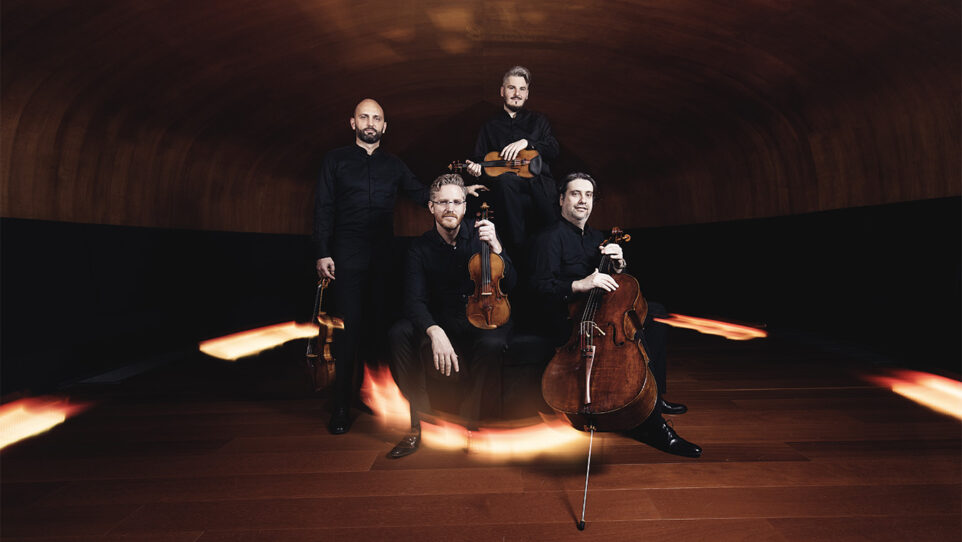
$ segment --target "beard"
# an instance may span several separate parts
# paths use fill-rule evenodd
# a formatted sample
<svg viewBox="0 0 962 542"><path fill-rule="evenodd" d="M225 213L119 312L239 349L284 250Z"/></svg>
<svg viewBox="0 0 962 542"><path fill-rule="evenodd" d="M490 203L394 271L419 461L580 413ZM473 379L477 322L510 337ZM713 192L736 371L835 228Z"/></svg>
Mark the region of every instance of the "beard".
<svg viewBox="0 0 962 542"><path fill-rule="evenodd" d="M442 220L437 222L440 227L447 231L452 232L456 231L460 227L461 223L461 217L454 215L443 215ZM446 226L443 220L447 218L452 218L456 221L454 225L450 227Z"/></svg>
<svg viewBox="0 0 962 542"><path fill-rule="evenodd" d="M512 112L517 112L523 107L524 103L523 101L520 105L514 105L508 101L506 99L505 103L505 107Z"/></svg>
<svg viewBox="0 0 962 542"><path fill-rule="evenodd" d="M356 134L357 138L366 143L370 144L377 143L380 139L383 132L373 130L373 134L368 133L364 130L356 129Z"/></svg>

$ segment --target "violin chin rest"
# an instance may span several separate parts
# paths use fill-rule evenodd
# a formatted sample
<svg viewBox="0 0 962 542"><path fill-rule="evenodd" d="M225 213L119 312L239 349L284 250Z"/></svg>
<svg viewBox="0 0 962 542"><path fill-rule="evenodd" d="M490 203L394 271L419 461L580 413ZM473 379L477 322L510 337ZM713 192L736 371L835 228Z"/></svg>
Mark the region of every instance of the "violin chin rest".
<svg viewBox="0 0 962 542"><path fill-rule="evenodd" d="M532 158L528 166L529 172L535 176L540 174L542 169L542 160L540 154Z"/></svg>

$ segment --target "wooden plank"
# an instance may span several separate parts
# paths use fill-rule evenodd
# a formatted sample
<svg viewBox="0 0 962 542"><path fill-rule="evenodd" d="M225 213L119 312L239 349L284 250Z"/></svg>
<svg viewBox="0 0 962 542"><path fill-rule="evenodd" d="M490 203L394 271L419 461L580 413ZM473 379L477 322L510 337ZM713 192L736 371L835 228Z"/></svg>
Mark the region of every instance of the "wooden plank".
<svg viewBox="0 0 962 542"><path fill-rule="evenodd" d="M762 542L785 542L784 538L765 520L693 520L588 521L585 531L578 531L573 523L555 523L489 524L465 526L423 526L415 525L400 527L363 527L349 528L332 526L328 528L244 531L207 531L197 542L259 542L265 540L284 540L288 542L314 542L326 540L417 542L440 540L451 542L488 542L494 540L505 542L522 542L547 541L610 542L614 540L708 540L714 542L743 542L747 540Z"/></svg>
<svg viewBox="0 0 962 542"><path fill-rule="evenodd" d="M953 514L922 517L899 517L895 518L877 517L817 518L817 520L792 518L779 518L768 520L788 541L807 542L815 540L831 540L837 542L929 542L933 541L948 542L957 542L962 540L962 518L957 511Z"/></svg>
<svg viewBox="0 0 962 542"><path fill-rule="evenodd" d="M157 479L103 480L72 482L53 494L42 499L43 506L68 505L81 503L94 504L222 501L237 499L261 499L411 495L455 494L520 493L525 489L520 469L509 467L491 467L493 468L380 471L343 473L335 472L319 474L290 474Z"/></svg>
<svg viewBox="0 0 962 542"><path fill-rule="evenodd" d="M497 523L523 524L534 520L570 525L580 513L582 494L578 492L540 492L517 494L403 496L353 498L293 499L146 504L115 529L115 533L154 532L168 530L253 530L299 528L328 528L333 518L344 527L394 526L407 528L419 525L433 525L464 526ZM592 494L592 517L597 521L650 519L659 517L655 508L644 491L605 491Z"/></svg>
<svg viewBox="0 0 962 542"><path fill-rule="evenodd" d="M4 538L20 536L71 536L76 534L91 535L104 535L122 520L138 509L140 505L126 504L115 504L113 505L84 505L49 508L39 506L6 508L2 508L2 526Z"/></svg>
<svg viewBox="0 0 962 542"><path fill-rule="evenodd" d="M6 508L28 506L55 492L66 484L59 482L21 483L9 483L5 481L0 486L0 507Z"/></svg>
<svg viewBox="0 0 962 542"><path fill-rule="evenodd" d="M17 537L4 537L4 542L197 542L204 533L197 531L192 532L146 533L138 533L134 535L119 534L95 535L72 534L67 536Z"/></svg>
<svg viewBox="0 0 962 542"><path fill-rule="evenodd" d="M18 460L16 467L4 465L3 476L5 481L24 482L143 478L145 479L244 474L271 474L364 471L369 469L377 453L366 451L306 451L297 453L293 452L213 455L149 458L123 458L109 461L99 458L84 458L54 462L39 460Z"/></svg>
<svg viewBox="0 0 962 542"><path fill-rule="evenodd" d="M724 418L717 419L715 423L709 423L699 412L690 412L674 419L674 426L677 432L686 439L699 444L709 451L711 443L752 442L777 442L869 440L902 440L908 435L921 440L941 440L959 435L958 424L953 422L937 421L922 423L907 423L895 422L887 424L877 423L867 424L839 416L835 423L814 423L803 421L759 425L745 422L733 423L731 419L724 423ZM751 420L746 414L745 420Z"/></svg>
<svg viewBox="0 0 962 542"><path fill-rule="evenodd" d="M213 439L228 439L236 437L267 437L297 435L327 435L326 425L329 418L325 417L307 421L248 424L241 421L232 424L212 425L169 424L160 426L139 425L135 422L115 427L105 423L90 427L67 427L54 429L56 435L83 440L111 439L133 441L150 441L173 440L183 441ZM356 422L352 432L357 431L361 433L378 432L375 422L366 415L362 415ZM332 439L342 435L331 435Z"/></svg>
<svg viewBox="0 0 962 542"><path fill-rule="evenodd" d="M601 464L592 469L590 489L627 489L648 488L657 489L740 487L775 487L900 485L962 483L962 460L958 457L934 457L921 461L914 457L899 456L892 458L846 458L820 461L778 462L690 462L683 465L673 464ZM531 491L560 490L576 490L584 486L584 473L574 469L549 469L542 467L524 469L523 474L525 489Z"/></svg>
<svg viewBox="0 0 962 542"><path fill-rule="evenodd" d="M823 486L652 490L651 498L661 515L666 518L738 518L881 516L921 516L957 513L962 503L960 484L926 484L920 485L877 486Z"/></svg>
<svg viewBox="0 0 962 542"><path fill-rule="evenodd" d="M52 459L146 457L202 454L223 448L231 440L226 438L214 439L186 440L126 440L111 438L81 440L58 434L45 441L36 439L13 447L9 452L5 452L3 458L10 460L23 458L28 460L41 458Z"/></svg>
<svg viewBox="0 0 962 542"><path fill-rule="evenodd" d="M949 439L879 440L833 441L803 442L789 442L788 445L797 450L805 456L812 459L824 458L853 457L902 456L918 457L925 456L944 456L956 458L962 457L962 441L957 438Z"/></svg>
<svg viewBox="0 0 962 542"><path fill-rule="evenodd" d="M602 449L597 461L602 464L674 463L734 462L739 461L807 461L805 456L783 443L771 442L714 443L704 448L703 455L697 459L682 457L666 453L645 444L624 438L619 443ZM682 436L686 438L691 438L686 431Z"/></svg>

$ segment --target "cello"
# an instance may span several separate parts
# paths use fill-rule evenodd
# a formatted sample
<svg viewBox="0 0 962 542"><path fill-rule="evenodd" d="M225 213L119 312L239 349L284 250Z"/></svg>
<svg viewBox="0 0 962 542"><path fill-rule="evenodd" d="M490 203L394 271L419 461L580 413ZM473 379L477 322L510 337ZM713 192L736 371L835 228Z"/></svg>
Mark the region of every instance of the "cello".
<svg viewBox="0 0 962 542"><path fill-rule="evenodd" d="M495 329L505 324L510 316L510 304L506 295L501 291L500 282L504 275L504 260L497 254L491 253L490 247L487 242L481 241L481 251L475 254L469 259L468 266L469 274L475 285L474 293L468 298L466 309L466 315L469 322L475 327L481 329ZM482 203L479 215L480 220L488 220L490 206L486 203Z"/></svg>
<svg viewBox="0 0 962 542"><path fill-rule="evenodd" d="M344 329L343 319L328 315L322 308L323 292L329 285L331 279L323 278L318 282L313 311L313 317L318 325L318 337L309 339L307 347L305 369L311 384L313 391L319 391L333 383L335 379L335 365L332 350L334 329Z"/></svg>
<svg viewBox="0 0 962 542"><path fill-rule="evenodd" d="M616 290L610 292L594 287L585 298L570 307L574 327L568 342L559 349L546 368L542 378L542 392L545 402L576 429L590 432L588 459L585 487L585 504L594 431L626 431L637 426L653 412L658 395L656 382L649 366L649 357L637 333L641 328L647 313L647 304L641 295L638 281L632 275L612 273L613 263L608 255L603 255L597 270L611 275L618 285ZM602 245L629 241L631 237L616 227ZM578 528L584 530L584 504Z"/></svg>

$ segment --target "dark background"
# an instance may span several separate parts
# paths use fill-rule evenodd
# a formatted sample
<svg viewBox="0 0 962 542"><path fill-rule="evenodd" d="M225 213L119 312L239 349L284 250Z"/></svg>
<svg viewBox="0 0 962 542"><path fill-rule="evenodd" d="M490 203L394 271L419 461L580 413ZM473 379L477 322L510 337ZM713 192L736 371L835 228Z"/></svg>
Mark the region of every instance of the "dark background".
<svg viewBox="0 0 962 542"><path fill-rule="evenodd" d="M670 312L766 325L771 335L830 349L847 348L853 356L881 364L957 373L960 356L960 198L932 200L772 218L686 226L632 229L625 253L647 297L665 304ZM284 321L309 319L315 283L308 236L155 229L7 219L2 221L2 323L2 393L27 390L39 392L122 365L195 349L201 340ZM397 317L399 298L386 299L385 308ZM398 260L408 239L397 239Z"/></svg>
<svg viewBox="0 0 962 542"><path fill-rule="evenodd" d="M401 157L421 180L430 181L452 161L466 159L482 122L502 107L497 93L504 70L519 63L533 71L529 107L548 116L562 149L552 168L558 179L575 169L592 174L602 185L591 223L601 230L617 225L634 234L627 253L647 295L679 313L765 324L773 335L845 351L878 362L959 372L962 140L962 3L943 0L757 0L735 4L720 0L625 0L621 1L381 0L139 0L4 0L0 5L0 239L2 392L43 390L134 361L167 359L207 338L308 316L315 283L309 251L314 184L325 152L353 141L348 121L355 104L368 95L381 102L389 124L383 148ZM397 251L431 225L428 214L403 200L396 208Z"/></svg>

